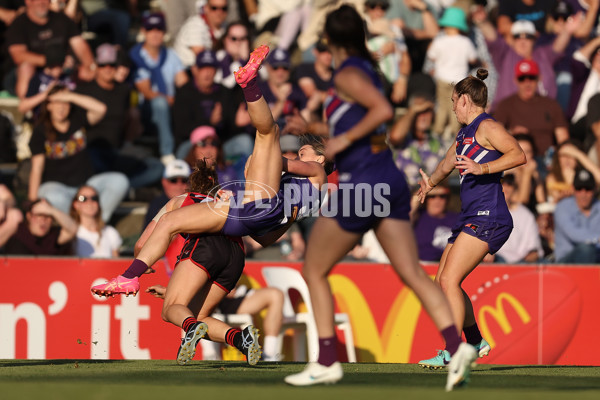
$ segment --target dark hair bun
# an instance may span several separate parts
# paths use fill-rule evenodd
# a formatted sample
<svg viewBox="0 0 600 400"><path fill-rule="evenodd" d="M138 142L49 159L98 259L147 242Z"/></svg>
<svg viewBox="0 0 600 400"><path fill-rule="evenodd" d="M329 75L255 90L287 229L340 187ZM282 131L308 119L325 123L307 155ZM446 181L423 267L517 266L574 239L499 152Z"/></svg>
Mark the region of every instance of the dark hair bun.
<svg viewBox="0 0 600 400"><path fill-rule="evenodd" d="M481 80L483 81L487 78L489 73L487 69L481 68L479 68L476 73L476 77Z"/></svg>

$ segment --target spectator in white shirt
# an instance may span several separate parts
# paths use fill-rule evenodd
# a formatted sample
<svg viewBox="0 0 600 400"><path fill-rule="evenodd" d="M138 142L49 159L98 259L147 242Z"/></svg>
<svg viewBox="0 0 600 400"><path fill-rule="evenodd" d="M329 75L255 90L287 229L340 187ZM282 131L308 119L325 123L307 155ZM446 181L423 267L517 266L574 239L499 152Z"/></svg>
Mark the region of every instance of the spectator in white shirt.
<svg viewBox="0 0 600 400"><path fill-rule="evenodd" d="M89 258L110 258L119 256L119 250L122 244L122 239L117 230L113 227L104 223L99 203L99 197L95 189L90 186L82 186L78 190L71 204L70 215L78 224L75 243L75 253L78 257Z"/></svg>
<svg viewBox="0 0 600 400"><path fill-rule="evenodd" d="M516 200L514 195L517 190L517 186L514 174L506 174L503 178L502 185L507 204L513 220L514 228L509 238L499 251L495 255L495 262L517 263L534 262L543 257L543 251L537 223L534 214L525 206Z"/></svg>

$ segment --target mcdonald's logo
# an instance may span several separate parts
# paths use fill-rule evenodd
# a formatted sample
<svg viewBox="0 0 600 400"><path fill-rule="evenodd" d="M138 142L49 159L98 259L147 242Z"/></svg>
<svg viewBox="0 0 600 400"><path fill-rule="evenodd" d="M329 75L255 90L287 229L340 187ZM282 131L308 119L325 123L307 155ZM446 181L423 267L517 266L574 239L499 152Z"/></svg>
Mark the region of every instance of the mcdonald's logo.
<svg viewBox="0 0 600 400"><path fill-rule="evenodd" d="M523 323L526 324L531 321L531 317L525 308L515 297L508 293L502 292L497 296L495 307L489 305L485 305L480 308L478 315L479 324L484 338L486 339L492 348L494 348L496 344L494 339L489 329L486 317L488 313L498 323L504 334L508 334L512 331L512 327L506 315L504 307L504 302L509 303L517 313Z"/></svg>

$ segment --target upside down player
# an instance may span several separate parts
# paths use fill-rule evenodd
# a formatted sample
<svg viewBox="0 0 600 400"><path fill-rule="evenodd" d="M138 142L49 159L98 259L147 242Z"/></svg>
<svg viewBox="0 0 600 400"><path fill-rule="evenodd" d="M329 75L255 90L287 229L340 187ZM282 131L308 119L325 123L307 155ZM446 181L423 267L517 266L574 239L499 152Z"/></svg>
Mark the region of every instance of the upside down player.
<svg viewBox="0 0 600 400"><path fill-rule="evenodd" d="M186 333L181 342L177 356L177 364L184 365L194 357L196 347L199 340L206 336L213 341L228 344L237 348L245 355L250 365L255 365L261 357L261 351L258 341L258 331L252 324L241 331L210 316L217 305L236 285L242 273L245 262L245 254L241 238L221 235L201 235L185 235L186 239L166 291L162 314L164 320L182 328ZM218 188L217 174L214 168L208 166L204 160L199 160L189 180L190 192L173 198L163 207L147 227L136 244L136 250L142 247L156 225L157 221L164 213L183 207L202 202L219 201L204 193L215 193ZM122 275L105 284L94 286L92 292L101 296L111 296L122 293L137 293L139 289L139 274L130 268Z"/></svg>

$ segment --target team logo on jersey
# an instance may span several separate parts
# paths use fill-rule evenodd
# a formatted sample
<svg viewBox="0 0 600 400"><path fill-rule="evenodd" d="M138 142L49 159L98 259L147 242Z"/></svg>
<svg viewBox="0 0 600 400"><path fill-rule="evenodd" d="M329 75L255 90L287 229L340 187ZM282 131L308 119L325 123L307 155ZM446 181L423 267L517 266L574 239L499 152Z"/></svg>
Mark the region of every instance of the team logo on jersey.
<svg viewBox="0 0 600 400"><path fill-rule="evenodd" d="M490 214L489 210L485 210L483 211L479 211L477 212L477 216L489 216Z"/></svg>
<svg viewBox="0 0 600 400"><path fill-rule="evenodd" d="M478 225L470 224L471 223L467 224L466 223L465 227L470 228L474 233L478 233L477 232L479 228L479 226Z"/></svg>
<svg viewBox="0 0 600 400"><path fill-rule="evenodd" d="M471 145L473 142L473 137L468 137L466 138L462 141L463 146L464 145Z"/></svg>

